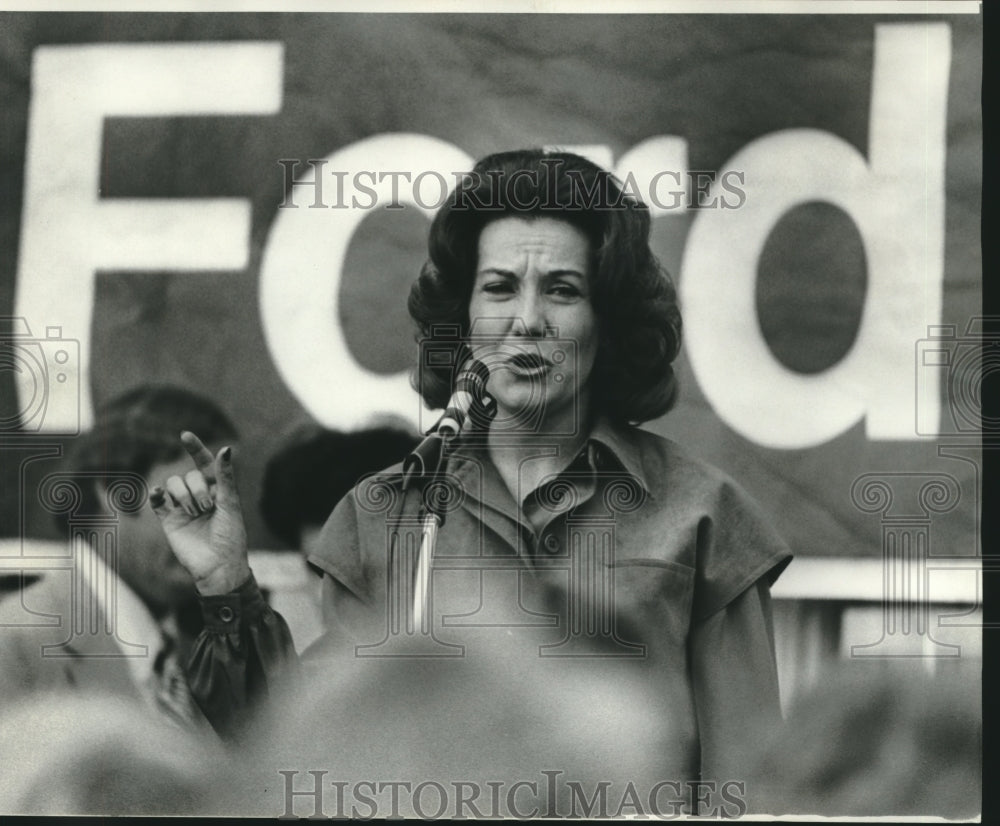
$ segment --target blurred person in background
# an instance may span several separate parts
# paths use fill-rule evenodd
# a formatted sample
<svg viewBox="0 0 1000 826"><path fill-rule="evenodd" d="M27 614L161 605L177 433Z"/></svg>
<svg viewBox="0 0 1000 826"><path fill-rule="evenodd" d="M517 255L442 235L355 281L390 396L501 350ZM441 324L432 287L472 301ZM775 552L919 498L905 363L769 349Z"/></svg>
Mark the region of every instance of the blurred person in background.
<svg viewBox="0 0 1000 826"><path fill-rule="evenodd" d="M297 428L269 459L264 471L259 509L267 528L288 547L298 550L302 556L303 577L289 576L283 562L285 589L263 590L268 603L282 614L293 634L297 650L302 651L322 634L321 599L321 580L303 569L308 567L306 561L316 550L320 532L334 506L365 476L402 460L419 442L417 435L399 426L381 425L350 432L333 431L311 424ZM259 553L255 565L261 562Z"/></svg>
<svg viewBox="0 0 1000 826"><path fill-rule="evenodd" d="M351 432L332 431L313 424L295 431L268 461L264 472L259 508L267 528L289 547L297 549L307 558L314 552L319 534L335 505L365 476L401 461L420 441L415 434L393 427L373 427Z"/></svg>
<svg viewBox="0 0 1000 826"><path fill-rule="evenodd" d="M56 517L60 530L70 538L70 518L87 531L90 541L71 536L67 571L51 571L0 602L0 704L7 704L28 692L65 690L110 693L141 700L184 725L206 725L188 688L183 666L193 641L204 625L192 577L173 555L157 519L143 503L148 489L187 469L188 458L177 437L186 426L198 428L213 446L234 441L237 433L229 418L210 400L185 389L168 386L140 386L107 403L97 412L94 428L71 442L50 498L71 506L72 516L63 509ZM114 543L97 525L113 526ZM37 616L35 625L24 625L26 612Z"/></svg>

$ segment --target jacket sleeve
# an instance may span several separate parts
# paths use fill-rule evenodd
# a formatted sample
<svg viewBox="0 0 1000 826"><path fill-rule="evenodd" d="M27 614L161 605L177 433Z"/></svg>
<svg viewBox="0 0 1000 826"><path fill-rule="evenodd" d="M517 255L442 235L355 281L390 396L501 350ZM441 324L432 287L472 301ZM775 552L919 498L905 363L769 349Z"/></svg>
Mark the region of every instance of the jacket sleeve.
<svg viewBox="0 0 1000 826"><path fill-rule="evenodd" d="M701 778L719 783L744 780L753 759L753 749L763 735L782 723L775 651L770 587L791 560L791 552L756 504L739 486L727 480L718 490L715 505L701 524L691 626L688 639L689 659L701 750ZM746 789L746 799L753 812L753 790Z"/></svg>
<svg viewBox="0 0 1000 826"><path fill-rule="evenodd" d="M188 664L188 682L194 699L215 730L224 738L236 738L251 721L267 697L297 680L299 664L290 632L283 618L268 606L252 574L248 580L232 593L201 598L204 626L193 647Z"/></svg>
<svg viewBox="0 0 1000 826"><path fill-rule="evenodd" d="M753 756L753 749L763 735L771 733L781 722L778 679L776 667L769 587L765 578L761 578L715 614L693 626L689 639L691 671L701 751L701 779L720 783L746 778Z"/></svg>

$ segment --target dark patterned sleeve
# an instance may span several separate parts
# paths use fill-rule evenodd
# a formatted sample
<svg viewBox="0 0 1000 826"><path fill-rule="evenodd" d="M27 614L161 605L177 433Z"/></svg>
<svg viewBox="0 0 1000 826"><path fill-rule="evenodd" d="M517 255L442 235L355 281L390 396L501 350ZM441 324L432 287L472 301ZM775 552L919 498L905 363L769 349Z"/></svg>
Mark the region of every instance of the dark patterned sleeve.
<svg viewBox="0 0 1000 826"><path fill-rule="evenodd" d="M302 667L285 620L266 603L252 574L245 583L229 594L201 598L205 628L195 642L188 665L188 679L194 698L205 716L222 737L233 739L260 713L270 696L290 688L302 679ZM317 547L308 560L324 577L322 600L325 633L309 648L307 659L317 659L343 641L344 618L355 603L360 607L363 602L353 598L352 590L367 593L360 554L359 529L355 495L353 490L337 504L323 528Z"/></svg>
<svg viewBox="0 0 1000 826"><path fill-rule="evenodd" d="M290 632L284 619L267 605L252 574L241 586L231 593L200 598L205 626L194 644L188 664L188 681L194 698L204 715L221 736L228 739L236 738L251 721L268 697L298 678L299 664Z"/></svg>

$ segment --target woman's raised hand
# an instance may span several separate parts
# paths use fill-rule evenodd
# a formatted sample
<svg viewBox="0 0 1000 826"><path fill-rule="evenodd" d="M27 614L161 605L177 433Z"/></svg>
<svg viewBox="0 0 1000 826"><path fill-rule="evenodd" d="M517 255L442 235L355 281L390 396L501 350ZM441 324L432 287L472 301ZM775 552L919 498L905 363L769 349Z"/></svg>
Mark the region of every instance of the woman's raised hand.
<svg viewBox="0 0 1000 826"><path fill-rule="evenodd" d="M199 593L206 596L227 593L242 585L250 575L247 552L247 538L239 496L236 487L230 447L225 447L214 457L195 434L186 431L180 435L182 443L194 462L195 468L183 476L170 476L162 487L154 487L150 493L150 505L159 518L173 552L193 577Z"/></svg>

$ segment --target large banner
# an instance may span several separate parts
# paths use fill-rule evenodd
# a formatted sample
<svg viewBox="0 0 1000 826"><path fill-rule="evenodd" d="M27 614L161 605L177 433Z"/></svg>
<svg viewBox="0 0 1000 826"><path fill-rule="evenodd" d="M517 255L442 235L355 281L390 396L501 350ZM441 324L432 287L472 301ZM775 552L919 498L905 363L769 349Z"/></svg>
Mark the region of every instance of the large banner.
<svg viewBox="0 0 1000 826"><path fill-rule="evenodd" d="M974 14L869 15L7 14L0 16L2 74L0 261L2 476L2 535L52 536L33 486L56 462L56 446L90 426L96 406L141 382L171 382L200 391L221 402L243 434L239 469L255 548L276 546L254 511L264 464L284 434L308 420L348 430L390 413L420 428L430 423L407 379L418 350L404 300L425 256L428 221L460 174L485 153L525 146L558 146L584 153L614 171L653 210L653 247L678 284L685 327L679 403L665 418L646 424L730 473L759 501L798 555L868 556L882 552L881 518L857 496L859 478L892 474L943 479L953 492L947 507L931 508L933 555L970 556L978 552L981 286L980 246L982 19ZM36 354L31 369L11 357L14 340Z"/></svg>

